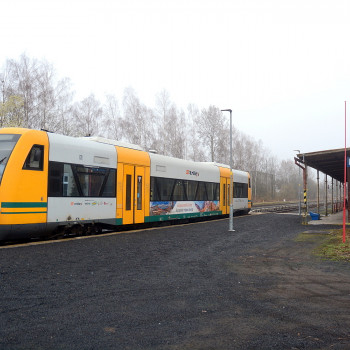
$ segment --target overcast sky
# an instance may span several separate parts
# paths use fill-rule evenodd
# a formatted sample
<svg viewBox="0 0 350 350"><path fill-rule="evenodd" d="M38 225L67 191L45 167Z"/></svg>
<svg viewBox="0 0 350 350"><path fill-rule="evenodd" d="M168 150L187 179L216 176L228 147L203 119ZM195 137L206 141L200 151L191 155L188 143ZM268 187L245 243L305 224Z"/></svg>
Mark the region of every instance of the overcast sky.
<svg viewBox="0 0 350 350"><path fill-rule="evenodd" d="M201 109L213 105L223 109L231 108L233 112L233 123L241 131L263 142L264 146L281 159L293 158L295 148L305 152L344 147L344 100L350 101L350 1L346 0L143 0L2 0L0 7L0 66L9 58L18 59L23 52L31 58L45 59L55 66L59 78L70 77L79 100L93 93L102 101L105 94L115 94L121 103L124 89L130 86L134 88L140 100L151 108L155 105L155 95L165 88L176 106L185 109L189 103L194 103Z"/></svg>

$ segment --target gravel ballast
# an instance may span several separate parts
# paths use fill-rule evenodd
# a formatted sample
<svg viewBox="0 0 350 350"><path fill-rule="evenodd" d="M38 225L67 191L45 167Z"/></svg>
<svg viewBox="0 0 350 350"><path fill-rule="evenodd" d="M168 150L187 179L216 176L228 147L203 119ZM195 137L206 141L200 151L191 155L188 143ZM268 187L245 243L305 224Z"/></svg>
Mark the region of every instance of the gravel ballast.
<svg viewBox="0 0 350 350"><path fill-rule="evenodd" d="M234 232L228 232L228 219L174 226L88 238L0 248L0 349L241 349L350 349L350 266L346 263L321 261L310 253L332 226L318 227L302 225L298 215L284 214L262 214L234 218ZM316 238L308 241L295 241L298 234L307 230Z"/></svg>

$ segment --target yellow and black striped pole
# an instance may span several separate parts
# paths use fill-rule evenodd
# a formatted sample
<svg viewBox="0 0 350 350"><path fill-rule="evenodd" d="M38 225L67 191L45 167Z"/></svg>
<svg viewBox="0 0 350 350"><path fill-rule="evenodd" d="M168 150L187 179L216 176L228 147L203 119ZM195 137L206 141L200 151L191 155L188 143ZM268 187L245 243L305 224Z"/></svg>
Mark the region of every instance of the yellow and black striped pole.
<svg viewBox="0 0 350 350"><path fill-rule="evenodd" d="M304 189L304 211L303 224L307 224L307 191L308 190Z"/></svg>

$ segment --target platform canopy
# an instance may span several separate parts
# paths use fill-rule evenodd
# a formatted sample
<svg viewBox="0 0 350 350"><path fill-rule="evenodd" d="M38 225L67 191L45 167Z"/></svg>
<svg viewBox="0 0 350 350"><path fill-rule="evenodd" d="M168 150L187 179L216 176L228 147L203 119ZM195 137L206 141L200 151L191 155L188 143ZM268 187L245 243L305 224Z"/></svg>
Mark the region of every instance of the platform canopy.
<svg viewBox="0 0 350 350"><path fill-rule="evenodd" d="M300 160L305 162L307 166L310 166L315 169L320 171L325 174L341 182L344 182L344 160L345 150L343 147L342 149L338 149L321 151L302 154L303 153L296 155ZM347 157L350 157L350 148L347 148Z"/></svg>

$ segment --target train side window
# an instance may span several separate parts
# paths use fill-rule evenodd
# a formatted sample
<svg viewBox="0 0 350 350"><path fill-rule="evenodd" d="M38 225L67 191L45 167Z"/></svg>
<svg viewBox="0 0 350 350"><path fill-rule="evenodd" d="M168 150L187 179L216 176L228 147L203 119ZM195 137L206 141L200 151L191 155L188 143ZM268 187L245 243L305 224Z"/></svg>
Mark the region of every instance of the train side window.
<svg viewBox="0 0 350 350"><path fill-rule="evenodd" d="M150 201L158 201L159 199L159 197L157 185L157 178L153 177L151 177L150 182Z"/></svg>
<svg viewBox="0 0 350 350"><path fill-rule="evenodd" d="M205 186L206 184L207 196L207 200L212 200L213 198L213 183L206 183Z"/></svg>
<svg viewBox="0 0 350 350"><path fill-rule="evenodd" d="M160 197L159 200L162 201L170 201L171 199L171 194L172 194L175 183L175 179L159 178L157 178L157 183Z"/></svg>
<svg viewBox="0 0 350 350"><path fill-rule="evenodd" d="M64 167L63 163L49 162L48 186L48 196L51 197L60 197L62 196L63 186L62 187L63 167Z"/></svg>
<svg viewBox="0 0 350 350"><path fill-rule="evenodd" d="M25 170L37 170L42 171L43 169L44 150L44 146L42 145L33 145L24 163L23 168Z"/></svg>
<svg viewBox="0 0 350 350"><path fill-rule="evenodd" d="M137 210L142 210L142 176L137 176Z"/></svg>
<svg viewBox="0 0 350 350"><path fill-rule="evenodd" d="M224 207L226 204L226 186L227 185L223 184L223 201Z"/></svg>
<svg viewBox="0 0 350 350"><path fill-rule="evenodd" d="M102 197L116 197L116 173L115 169L110 169L108 174L108 178L105 181L105 183L103 187Z"/></svg>
<svg viewBox="0 0 350 350"><path fill-rule="evenodd" d="M248 196L248 184L246 183L239 183L235 182L234 185L234 198L247 198Z"/></svg>
<svg viewBox="0 0 350 350"><path fill-rule="evenodd" d="M242 184L243 185L242 194L243 198L247 198L248 196L248 184L244 184L246 183Z"/></svg>
<svg viewBox="0 0 350 350"><path fill-rule="evenodd" d="M76 172L82 192L83 196L88 197L98 197L100 193L104 180L106 172L106 169L100 168L93 168L87 167L80 165L75 165Z"/></svg>
<svg viewBox="0 0 350 350"><path fill-rule="evenodd" d="M216 183L206 183L206 187L208 196L208 200L214 200L218 199L216 197L217 188Z"/></svg>
<svg viewBox="0 0 350 350"><path fill-rule="evenodd" d="M116 169L100 168L90 168L79 165L55 162L49 162L48 187L48 193L49 197L110 197L114 198L116 195Z"/></svg>
<svg viewBox="0 0 350 350"><path fill-rule="evenodd" d="M213 195L213 200L219 201L220 199L220 185L219 183L215 183L213 184L214 188Z"/></svg>
<svg viewBox="0 0 350 350"><path fill-rule="evenodd" d="M206 183L204 182L199 182L198 185L196 196L195 200L200 201L204 201L208 200L208 196L206 188Z"/></svg>
<svg viewBox="0 0 350 350"><path fill-rule="evenodd" d="M75 177L73 172L72 165L70 164L64 164L63 166L63 170L61 176L63 188L63 197L79 197L80 195L78 187L76 181L76 177Z"/></svg>
<svg viewBox="0 0 350 350"><path fill-rule="evenodd" d="M185 200L184 186L182 180L176 180L174 186L172 193L171 200L176 201L180 201Z"/></svg>
<svg viewBox="0 0 350 350"><path fill-rule="evenodd" d="M207 200L219 200L219 184L217 183L208 183L210 182L206 183L207 196Z"/></svg>
<svg viewBox="0 0 350 350"><path fill-rule="evenodd" d="M187 186L187 200L192 201L194 201L198 185L198 181L186 180L185 181L185 186Z"/></svg>
<svg viewBox="0 0 350 350"><path fill-rule="evenodd" d="M230 184L228 184L227 187L227 206L230 206L231 202L230 197Z"/></svg>

